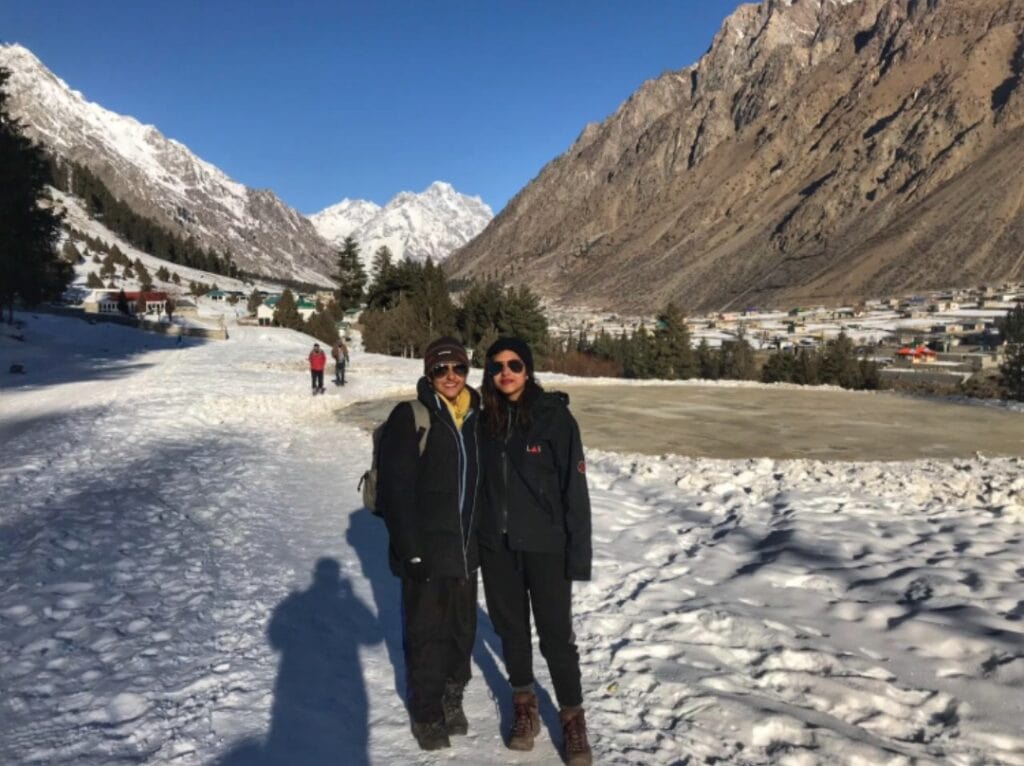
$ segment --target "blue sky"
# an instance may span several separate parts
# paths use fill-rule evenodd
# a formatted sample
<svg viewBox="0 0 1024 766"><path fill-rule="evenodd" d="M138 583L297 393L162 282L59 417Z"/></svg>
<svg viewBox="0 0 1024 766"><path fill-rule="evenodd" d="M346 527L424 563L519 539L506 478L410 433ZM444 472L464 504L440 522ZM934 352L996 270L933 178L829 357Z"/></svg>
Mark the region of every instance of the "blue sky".
<svg viewBox="0 0 1024 766"><path fill-rule="evenodd" d="M431 0L307 1L149 0L142 2L95 0L13 0L0 3L0 41L23 43L69 85L106 108L152 124L246 185L270 189L303 213L313 213L348 196L384 203L401 190L421 191L435 180L449 181L462 193L481 196L496 212L549 161L565 151L587 123L607 118L645 79L692 64L705 52L724 18L738 6L740 0L589 0L521 0L504 2Z"/></svg>

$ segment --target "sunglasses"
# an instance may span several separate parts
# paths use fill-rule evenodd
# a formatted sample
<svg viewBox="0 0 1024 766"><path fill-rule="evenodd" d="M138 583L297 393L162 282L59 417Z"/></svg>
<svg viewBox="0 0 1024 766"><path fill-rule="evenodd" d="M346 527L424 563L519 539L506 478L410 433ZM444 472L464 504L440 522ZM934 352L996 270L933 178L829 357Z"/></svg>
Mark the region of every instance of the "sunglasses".
<svg viewBox="0 0 1024 766"><path fill-rule="evenodd" d="M438 379L445 377L450 371L459 377L466 377L468 374L468 365L460 363L455 364L443 364L435 365L430 371L431 378Z"/></svg>
<svg viewBox="0 0 1024 766"><path fill-rule="evenodd" d="M487 374L493 376L501 373L504 368L506 368L513 373L520 374L525 370L525 363L521 360L517 359L513 359L506 362L494 361L487 362L486 368Z"/></svg>

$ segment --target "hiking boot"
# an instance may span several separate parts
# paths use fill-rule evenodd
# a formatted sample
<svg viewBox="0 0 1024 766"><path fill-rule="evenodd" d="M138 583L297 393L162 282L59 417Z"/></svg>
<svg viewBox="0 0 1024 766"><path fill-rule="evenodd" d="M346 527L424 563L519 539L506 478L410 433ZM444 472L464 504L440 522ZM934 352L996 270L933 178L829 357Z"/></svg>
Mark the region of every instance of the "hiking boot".
<svg viewBox="0 0 1024 766"><path fill-rule="evenodd" d="M412 723L412 732L422 750L429 751L442 749L450 747L450 741L443 721L422 723L416 722Z"/></svg>
<svg viewBox="0 0 1024 766"><path fill-rule="evenodd" d="M508 748L513 750L528 751L534 747L534 740L540 730L540 723L537 697L533 691L513 693L513 721L508 742Z"/></svg>
<svg viewBox="0 0 1024 766"><path fill-rule="evenodd" d="M564 754L567 766L592 766L592 752L588 741L585 718L582 707L562 709L559 715L563 730L564 748Z"/></svg>
<svg viewBox="0 0 1024 766"><path fill-rule="evenodd" d="M463 696L465 685L449 680L446 684L442 699L442 707L445 727L448 735L466 735L468 731L468 722L462 706Z"/></svg>

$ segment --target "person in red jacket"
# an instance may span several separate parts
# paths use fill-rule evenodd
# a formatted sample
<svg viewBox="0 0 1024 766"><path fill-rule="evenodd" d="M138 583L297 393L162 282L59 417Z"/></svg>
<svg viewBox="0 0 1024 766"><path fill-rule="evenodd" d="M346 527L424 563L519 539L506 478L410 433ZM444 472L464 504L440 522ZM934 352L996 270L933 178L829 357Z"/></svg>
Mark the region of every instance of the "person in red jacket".
<svg viewBox="0 0 1024 766"><path fill-rule="evenodd" d="M308 357L310 368L312 383L312 392L314 395L318 393L324 393L324 371L326 364L326 355L323 351L318 343L315 343Z"/></svg>

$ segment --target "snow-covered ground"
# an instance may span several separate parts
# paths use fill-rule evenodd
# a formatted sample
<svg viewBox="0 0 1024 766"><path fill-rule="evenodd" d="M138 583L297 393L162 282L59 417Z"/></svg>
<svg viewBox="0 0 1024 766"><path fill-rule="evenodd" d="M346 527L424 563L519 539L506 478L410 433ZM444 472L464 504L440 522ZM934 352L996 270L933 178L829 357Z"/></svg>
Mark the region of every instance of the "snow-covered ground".
<svg viewBox="0 0 1024 766"><path fill-rule="evenodd" d="M409 764L556 763L557 721L550 696L542 696L546 732L532 753L511 753L500 742L509 700L493 631L483 610L467 704L472 733L441 753L423 754L413 745L399 692L403 686L397 584L388 572L382 523L362 509L355 484L369 461L370 436L345 421L347 403L411 392L420 364L353 351L348 385L311 398L304 361L312 339L281 329L232 327L229 342L177 341L116 326L24 314L23 341L0 333L0 760L14 764ZM597 764L1024 764L1024 462L1016 458L864 464L761 460L723 461L589 452L594 513L596 579L576 589L577 630ZM12 362L25 365L25 375L7 373ZM550 688L538 653L539 678Z"/></svg>

